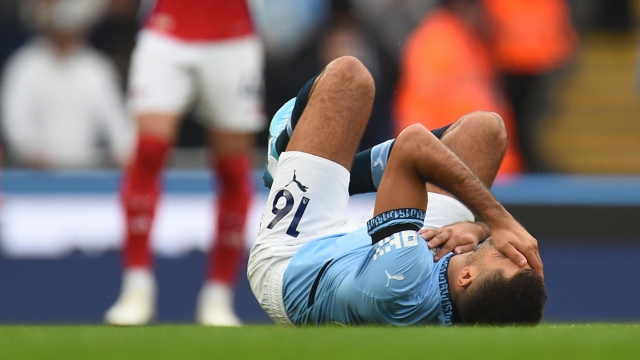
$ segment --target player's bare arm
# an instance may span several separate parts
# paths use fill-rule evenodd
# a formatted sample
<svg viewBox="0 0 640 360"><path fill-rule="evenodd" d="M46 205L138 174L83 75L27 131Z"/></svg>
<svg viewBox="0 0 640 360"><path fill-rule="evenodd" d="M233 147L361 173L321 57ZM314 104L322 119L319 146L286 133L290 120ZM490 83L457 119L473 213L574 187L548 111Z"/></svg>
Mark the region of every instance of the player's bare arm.
<svg viewBox="0 0 640 360"><path fill-rule="evenodd" d="M543 268L538 249L537 241L504 209L482 182L456 155L425 128L420 125L411 125L399 135L380 184L374 210L374 216L390 210L401 208L411 208L426 209L427 201L427 193L424 183L429 182L451 193L477 214L483 218L491 231L494 247L507 256L515 263L522 267L528 264L542 276Z"/></svg>

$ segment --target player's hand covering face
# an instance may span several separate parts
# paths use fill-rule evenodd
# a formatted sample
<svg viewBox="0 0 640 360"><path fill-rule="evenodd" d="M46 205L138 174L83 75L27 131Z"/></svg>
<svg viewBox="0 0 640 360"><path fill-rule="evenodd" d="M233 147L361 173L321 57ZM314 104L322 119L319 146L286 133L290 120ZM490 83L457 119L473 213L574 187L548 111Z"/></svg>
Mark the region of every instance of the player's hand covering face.
<svg viewBox="0 0 640 360"><path fill-rule="evenodd" d="M505 255L515 263L522 268L529 266L543 278L543 266L539 252L537 240L530 235L521 225L514 220L502 222L499 226L490 226L491 229L492 243L496 250Z"/></svg>
<svg viewBox="0 0 640 360"><path fill-rule="evenodd" d="M503 274L506 278L510 278L523 269L532 269L527 265L521 267L515 263L509 258L495 248L491 237L478 247L476 251L469 255L468 263L473 264L486 271L489 270L501 270Z"/></svg>

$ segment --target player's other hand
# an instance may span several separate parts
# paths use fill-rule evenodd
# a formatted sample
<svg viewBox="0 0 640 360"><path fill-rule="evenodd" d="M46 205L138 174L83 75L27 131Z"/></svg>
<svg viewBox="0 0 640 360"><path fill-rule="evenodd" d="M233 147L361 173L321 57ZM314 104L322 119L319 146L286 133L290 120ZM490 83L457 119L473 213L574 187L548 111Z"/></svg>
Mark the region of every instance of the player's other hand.
<svg viewBox="0 0 640 360"><path fill-rule="evenodd" d="M434 261L437 261L450 252L458 254L474 251L479 243L489 237L490 233L489 229L486 224L477 222L462 222L436 229L422 229L418 232L426 241L429 249L440 248L434 257Z"/></svg>
<svg viewBox="0 0 640 360"><path fill-rule="evenodd" d="M537 240L530 235L517 221L512 220L498 226L491 227L492 243L497 250L504 254L519 266L524 267L528 265L537 273L543 277L543 266L539 252Z"/></svg>

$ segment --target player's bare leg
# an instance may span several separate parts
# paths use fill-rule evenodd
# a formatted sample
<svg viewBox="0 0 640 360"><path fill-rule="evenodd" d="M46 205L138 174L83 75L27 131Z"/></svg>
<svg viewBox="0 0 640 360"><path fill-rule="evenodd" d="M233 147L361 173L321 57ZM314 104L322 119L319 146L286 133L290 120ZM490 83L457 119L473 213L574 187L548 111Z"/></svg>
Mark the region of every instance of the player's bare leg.
<svg viewBox="0 0 640 360"><path fill-rule="evenodd" d="M164 166L180 120L178 115L165 113L141 113L136 118L139 133L137 148L132 160L126 170L120 194L126 216L126 232L123 253L123 262L124 268L120 295L115 304L105 313L105 322L116 325L141 325L149 322L155 317L156 293L156 284L153 274L151 252L149 246L149 236L160 192L160 174Z"/></svg>
<svg viewBox="0 0 640 360"><path fill-rule="evenodd" d="M440 140L481 179L486 187L491 187L506 151L507 143L507 132L502 118L497 113L480 111L465 115L449 127ZM435 192L450 195L450 194L432 184L427 185L429 192Z"/></svg>
<svg viewBox="0 0 640 360"><path fill-rule="evenodd" d="M312 239L328 235L355 230L357 226L349 222L347 213L349 172L358 145L370 115L375 89L371 75L361 62L352 57L342 57L333 61L316 77L303 86L295 100L288 101L278 112L283 116L274 116L270 126L269 142L278 154L276 158L277 164L268 164L264 183L271 188L262 217L257 239L250 252L247 275L253 292L261 306L276 323L291 324L285 309L281 295L285 269L297 251ZM277 172L269 184L267 175L277 168Z"/></svg>
<svg viewBox="0 0 640 360"><path fill-rule="evenodd" d="M234 286L238 271L244 256L245 245L244 238L244 229L252 193L251 162L254 137L253 133L240 133L215 130L210 132L211 142L211 157L215 175L218 177L217 228L209 256L206 280L199 295L196 313L196 320L203 325L224 326L238 326L242 324L234 312Z"/></svg>
<svg viewBox="0 0 640 360"><path fill-rule="evenodd" d="M504 216L509 217L503 207L495 200L481 180L471 170L455 153L421 125L412 125L401 132L395 143L379 186L374 211L374 215L396 208L411 208L426 209L427 201L425 182L430 182L443 187L452 192L476 212L489 211ZM457 128L452 128L449 133L453 135ZM463 128L460 122L458 126L458 131ZM485 171L489 176L491 171Z"/></svg>
<svg viewBox="0 0 640 360"><path fill-rule="evenodd" d="M331 62L316 80L311 92L308 103L294 130L286 150L303 152L325 158L341 165L349 170L366 125L370 116L375 90L374 82L369 72L357 59L348 56L339 58Z"/></svg>

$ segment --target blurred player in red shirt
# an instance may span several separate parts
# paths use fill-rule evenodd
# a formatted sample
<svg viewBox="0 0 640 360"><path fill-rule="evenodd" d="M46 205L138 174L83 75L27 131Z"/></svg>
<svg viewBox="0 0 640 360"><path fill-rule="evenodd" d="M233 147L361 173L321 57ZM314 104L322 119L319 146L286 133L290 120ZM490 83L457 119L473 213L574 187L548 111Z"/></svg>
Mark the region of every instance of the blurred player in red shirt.
<svg viewBox="0 0 640 360"><path fill-rule="evenodd" d="M262 47L254 29L247 3L243 0L157 0L140 34L132 58L129 99L138 125L137 148L124 176L121 197L126 216L126 237L124 247L124 270L120 297L105 315L106 322L118 325L135 325L148 323L155 315L156 289L149 246L149 234L161 188L160 176L183 114L193 102L210 131L212 166L219 178L217 230L210 255L206 280L198 299L196 320L205 325L236 326L241 324L233 309L234 283L244 251L244 226L252 194L251 161L254 133L263 127L261 95Z"/></svg>

